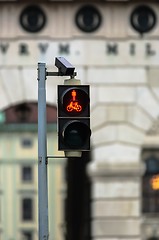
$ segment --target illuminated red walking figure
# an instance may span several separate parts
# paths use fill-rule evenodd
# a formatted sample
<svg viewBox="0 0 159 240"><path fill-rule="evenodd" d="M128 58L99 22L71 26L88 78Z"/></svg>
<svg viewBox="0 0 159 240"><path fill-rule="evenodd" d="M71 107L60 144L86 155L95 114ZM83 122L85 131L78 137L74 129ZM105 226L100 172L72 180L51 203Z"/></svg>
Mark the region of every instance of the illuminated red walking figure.
<svg viewBox="0 0 159 240"><path fill-rule="evenodd" d="M73 110L77 112L81 112L82 111L82 107L78 102L78 100L76 100L76 96L77 94L75 90L74 89L71 93L72 97L71 101L69 105L67 105L67 111L69 112L73 111Z"/></svg>

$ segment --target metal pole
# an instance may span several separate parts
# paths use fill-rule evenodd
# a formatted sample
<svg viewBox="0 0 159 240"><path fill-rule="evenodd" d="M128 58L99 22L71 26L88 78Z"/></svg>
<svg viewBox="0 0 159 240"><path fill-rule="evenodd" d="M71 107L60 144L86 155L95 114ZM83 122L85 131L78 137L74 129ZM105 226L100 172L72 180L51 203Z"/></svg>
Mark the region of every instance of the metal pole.
<svg viewBox="0 0 159 240"><path fill-rule="evenodd" d="M39 221L39 240L48 240L48 199L47 168L47 148L46 129L46 91L45 87L46 75L46 70L45 63L38 63L38 201Z"/></svg>

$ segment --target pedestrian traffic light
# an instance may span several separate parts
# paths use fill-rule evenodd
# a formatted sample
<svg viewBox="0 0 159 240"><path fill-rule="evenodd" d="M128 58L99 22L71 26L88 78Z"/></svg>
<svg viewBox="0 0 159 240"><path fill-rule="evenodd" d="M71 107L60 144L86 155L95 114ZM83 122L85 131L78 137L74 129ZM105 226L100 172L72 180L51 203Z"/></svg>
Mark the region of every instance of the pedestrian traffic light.
<svg viewBox="0 0 159 240"><path fill-rule="evenodd" d="M58 146L59 150L70 151L85 151L90 150L90 137L91 133L90 126L90 104L89 89L89 85L58 85Z"/></svg>

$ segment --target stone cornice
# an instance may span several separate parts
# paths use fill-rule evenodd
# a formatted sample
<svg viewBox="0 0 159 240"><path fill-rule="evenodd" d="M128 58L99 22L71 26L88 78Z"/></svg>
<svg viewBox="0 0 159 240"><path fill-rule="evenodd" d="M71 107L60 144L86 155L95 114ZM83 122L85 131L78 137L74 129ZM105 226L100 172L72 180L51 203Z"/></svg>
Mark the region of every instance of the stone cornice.
<svg viewBox="0 0 159 240"><path fill-rule="evenodd" d="M91 167L91 164L90 167L88 169L89 175L90 175L92 179L101 178L129 178L140 177L144 174L145 168L144 164L143 163L140 163L136 164L133 165L131 163L130 165L126 164L127 165L119 164L114 165L102 164L97 164L96 167Z"/></svg>

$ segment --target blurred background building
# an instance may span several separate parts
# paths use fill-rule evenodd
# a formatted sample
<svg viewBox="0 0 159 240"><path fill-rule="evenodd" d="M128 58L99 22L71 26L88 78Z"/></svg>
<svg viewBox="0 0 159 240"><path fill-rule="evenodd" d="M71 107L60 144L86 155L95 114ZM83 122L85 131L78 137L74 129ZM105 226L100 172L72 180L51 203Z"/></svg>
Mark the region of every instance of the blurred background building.
<svg viewBox="0 0 159 240"><path fill-rule="evenodd" d="M37 62L45 62L49 71L57 70L54 66L54 60L56 56L63 56L76 67L77 77L82 80L82 84L91 84L91 119L92 135L91 154L85 153L81 159L50 159L48 165L49 177L49 218L50 240L73 239L79 240L92 239L103 240L128 239L134 240L145 239L159 239L158 225L159 215L159 118L159 68L159 46L158 42L159 32L158 22L159 18L159 8L158 1L123 0L79 1L28 1L0 1L0 151L0 240L38 240L37 169ZM60 77L47 78L47 104L48 155L62 155L57 150L56 115L56 86L63 83L64 78Z"/></svg>

